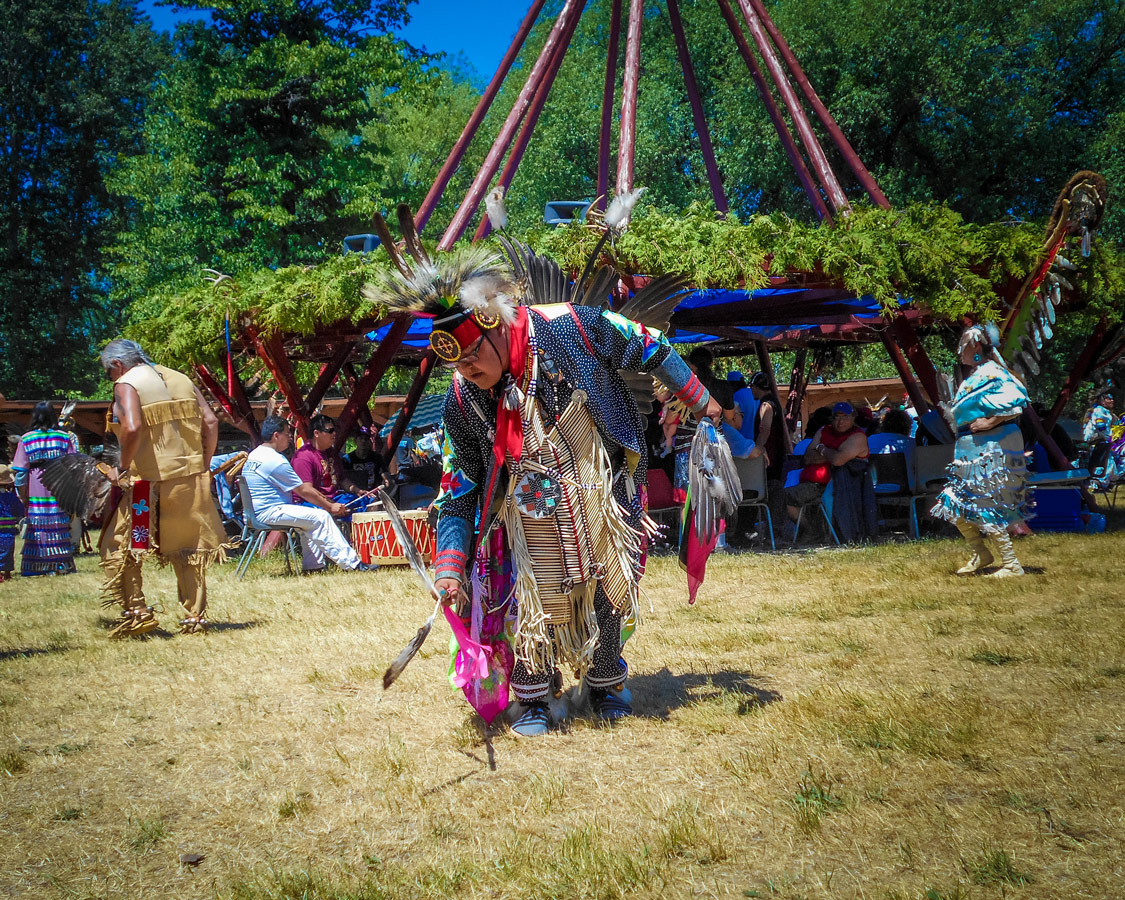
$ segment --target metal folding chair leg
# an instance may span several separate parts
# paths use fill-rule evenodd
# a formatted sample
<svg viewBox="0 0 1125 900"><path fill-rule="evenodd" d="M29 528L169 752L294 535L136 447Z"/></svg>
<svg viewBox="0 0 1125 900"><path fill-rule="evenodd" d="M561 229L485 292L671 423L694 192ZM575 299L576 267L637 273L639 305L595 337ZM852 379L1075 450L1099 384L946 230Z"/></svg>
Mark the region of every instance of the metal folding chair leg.
<svg viewBox="0 0 1125 900"><path fill-rule="evenodd" d="M818 505L828 526L829 532L834 541L837 546L841 545L839 539L828 512L822 503L818 504Z"/></svg>
<svg viewBox="0 0 1125 900"><path fill-rule="evenodd" d="M236 569L236 574L237 580L241 580L247 572L250 562L260 548L265 536L266 532L257 532L247 544L242 556Z"/></svg>
<svg viewBox="0 0 1125 900"><path fill-rule="evenodd" d="M799 536L799 531L803 513L804 507L798 507L798 516L794 528L794 535L791 544L791 548L795 547Z"/></svg>
<svg viewBox="0 0 1125 900"><path fill-rule="evenodd" d="M776 551L776 544L775 540L771 514L768 506L764 506L762 507L766 514L771 546L771 550Z"/></svg>

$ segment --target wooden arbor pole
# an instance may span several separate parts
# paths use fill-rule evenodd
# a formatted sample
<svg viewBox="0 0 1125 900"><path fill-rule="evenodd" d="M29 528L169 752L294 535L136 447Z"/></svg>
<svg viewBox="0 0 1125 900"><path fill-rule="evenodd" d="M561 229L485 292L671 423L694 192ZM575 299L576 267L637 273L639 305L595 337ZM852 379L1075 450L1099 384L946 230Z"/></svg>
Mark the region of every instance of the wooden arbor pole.
<svg viewBox="0 0 1125 900"><path fill-rule="evenodd" d="M807 166L769 88L730 5L729 0L717 0L721 13L733 37L782 144L784 151L820 221L832 224L832 216L820 193L819 188Z"/></svg>
<svg viewBox="0 0 1125 900"><path fill-rule="evenodd" d="M889 202L814 89L784 37L771 18L761 0L748 0L764 25L799 87L862 186L875 204L885 209L892 208Z"/></svg>
<svg viewBox="0 0 1125 900"><path fill-rule="evenodd" d="M367 404L406 336L413 321L411 316L403 314L395 321L388 333L372 353L362 374L356 383L353 390L336 422L336 434L334 446L337 451L342 450L349 434L357 421L361 409L367 409Z"/></svg>
<svg viewBox="0 0 1125 900"><path fill-rule="evenodd" d="M784 411L780 398L768 349L764 340L753 341L761 370L766 374L769 384L769 391L770 397L776 404L776 409ZM792 436L788 429L784 413L775 422L773 427L781 428L784 440L784 445L786 454L792 453L793 447Z"/></svg>
<svg viewBox="0 0 1125 900"><path fill-rule="evenodd" d="M793 367L790 374L789 387L785 410L785 421L791 435L795 433L797 424L801 418L800 412L808 382L805 372L808 353L807 348L803 347L796 351Z"/></svg>
<svg viewBox="0 0 1125 900"><path fill-rule="evenodd" d="M631 0L629 20L626 41L626 53L623 85L616 185L616 193L620 195L632 190L634 181L634 168L636 117L641 51L641 43L644 9L644 0Z"/></svg>
<svg viewBox="0 0 1125 900"><path fill-rule="evenodd" d="M385 441L382 454L385 462L389 463L398 446L409 422L413 415L434 367L436 356L432 351L427 351L420 362L417 374L404 400L404 404L392 429Z"/></svg>
<svg viewBox="0 0 1125 900"><path fill-rule="evenodd" d="M544 5L545 0L534 0L486 90L480 99L461 135L455 144L415 217L416 228L421 232L440 200L442 195L501 87L526 38Z"/></svg>
<svg viewBox="0 0 1125 900"><path fill-rule="evenodd" d="M587 0L567 0L556 21L528 77L466 195L438 244L438 251L448 251L463 234L482 199L531 102L532 96L545 74L557 45L563 37L569 23L580 16Z"/></svg>
<svg viewBox="0 0 1125 900"><path fill-rule="evenodd" d="M555 48L544 77L537 88L519 134L501 173L498 184L505 192L509 188L525 152L570 44L580 18L576 16L571 22ZM493 230L487 211L482 216L473 240L478 241L486 237Z"/></svg>
<svg viewBox="0 0 1125 900"><path fill-rule="evenodd" d="M726 214L730 209L722 184L700 95L678 6L677 0L666 0L677 51L692 112L707 175L716 208L720 213Z"/></svg>
<svg viewBox="0 0 1125 900"><path fill-rule="evenodd" d="M1053 430L1063 410L1080 383L1086 378L1094 361L1105 346L1108 327L1107 317L1103 316L1095 327L1082 351L1073 366L1044 424L1047 433Z"/></svg>
<svg viewBox="0 0 1125 900"><path fill-rule="evenodd" d="M738 0L742 12L757 47L791 117L819 180L823 186L836 212L848 212L850 205L842 189L799 101L764 30L762 22L748 0Z"/></svg>
<svg viewBox="0 0 1125 900"><path fill-rule="evenodd" d="M605 78L603 92L602 112L599 145L599 162L597 194L597 207L604 212L606 208L609 185L609 161L613 111L616 88L616 80L619 46L622 0L613 0L612 5Z"/></svg>
<svg viewBox="0 0 1125 900"><path fill-rule="evenodd" d="M928 411L931 407L925 395L913 374L901 350L886 329L880 332L881 339L919 416Z"/></svg>

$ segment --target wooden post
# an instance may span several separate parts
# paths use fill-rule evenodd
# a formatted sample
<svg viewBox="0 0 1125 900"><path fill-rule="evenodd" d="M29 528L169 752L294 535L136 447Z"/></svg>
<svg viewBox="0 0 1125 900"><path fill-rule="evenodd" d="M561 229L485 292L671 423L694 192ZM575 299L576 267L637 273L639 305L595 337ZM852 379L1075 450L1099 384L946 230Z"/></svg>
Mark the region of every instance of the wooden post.
<svg viewBox="0 0 1125 900"><path fill-rule="evenodd" d="M797 423L801 421L801 409L807 387L808 381L804 373L808 354L807 348L802 347L796 351L794 363L790 377L785 416L787 428L791 434L796 434Z"/></svg>
<svg viewBox="0 0 1125 900"><path fill-rule="evenodd" d="M921 343L914 328L900 311L891 318L888 329L900 348L904 350L923 388L929 396L931 405L936 405L941 399L936 369Z"/></svg>
<svg viewBox="0 0 1125 900"><path fill-rule="evenodd" d="M1064 408L1079 385L1086 378L1092 364L1105 344L1105 339L1108 329L1107 317L1103 316L1095 327L1082 351L1072 367L1066 380L1044 424L1044 428L1048 433L1053 430Z"/></svg>
<svg viewBox="0 0 1125 900"><path fill-rule="evenodd" d="M739 5L757 47L791 117L819 180L823 186L836 212L848 212L850 205L828 161L826 156L765 32L761 21L747 0L739 0Z"/></svg>
<svg viewBox="0 0 1125 900"><path fill-rule="evenodd" d="M677 0L666 0L678 56L682 71L704 162L716 209L723 214L728 213L729 207L722 184L700 96Z"/></svg>
<svg viewBox="0 0 1125 900"><path fill-rule="evenodd" d="M750 0L751 4L763 23L798 85L840 152L851 168L862 186L875 204L887 210L891 205L814 89L784 37L771 18L761 0Z"/></svg>
<svg viewBox="0 0 1125 900"><path fill-rule="evenodd" d="M554 81L559 71L580 18L575 17L570 24L556 47L545 76L537 88L525 120L499 179L498 184L505 192L509 188L528 145ZM486 211L482 216L473 240L478 241L486 237L493 229L488 215Z"/></svg>
<svg viewBox="0 0 1125 900"><path fill-rule="evenodd" d="M415 217L416 229L421 232L441 198L444 191L495 98L546 0L534 0L502 61L455 144Z"/></svg>
<svg viewBox="0 0 1125 900"><path fill-rule="evenodd" d="M901 350L886 330L880 332L881 339L899 375L919 417L924 413L929 411L931 407L925 395L910 369L908 364Z"/></svg>
<svg viewBox="0 0 1125 900"><path fill-rule="evenodd" d="M531 101L533 93L543 78L556 46L563 36L569 23L581 15L586 0L567 0L556 21L531 71L503 125L488 153L470 188L438 244L438 251L448 251L463 234L480 203Z"/></svg>
<svg viewBox="0 0 1125 900"><path fill-rule="evenodd" d="M410 316L403 313L394 323L388 333L372 353L362 374L356 383L352 393L336 422L336 434L334 445L337 451L341 451L358 418L360 409L366 408L367 404L405 338L414 318Z"/></svg>
<svg viewBox="0 0 1125 900"><path fill-rule="evenodd" d="M245 416L238 410L235 402L221 386L206 366L200 364L195 367L197 376L205 389L214 397L235 427L246 433L258 443L259 437L255 428L252 428L253 418L248 422Z"/></svg>
<svg viewBox="0 0 1125 900"><path fill-rule="evenodd" d="M832 224L832 217L821 195L820 190L806 164L769 88L730 5L729 0L717 0L722 15L743 58L788 158L820 221Z"/></svg>
<svg viewBox="0 0 1125 900"><path fill-rule="evenodd" d="M272 376L286 403L293 418L296 431L306 441L310 440L309 417L289 360L280 337L277 333L263 338L255 326L249 326L245 331Z"/></svg>
<svg viewBox="0 0 1125 900"><path fill-rule="evenodd" d="M435 364L436 356L432 351L427 351L419 365L418 372L404 400L403 406L395 423L385 441L382 454L385 462L389 464L424 391Z"/></svg>
<svg viewBox="0 0 1125 900"><path fill-rule="evenodd" d="M345 342L328 361L323 365L316 381L306 396L306 403L309 413L313 414L322 401L329 388L336 380L342 368L355 350L355 344L351 342Z"/></svg>
<svg viewBox="0 0 1125 900"><path fill-rule="evenodd" d="M630 0L630 11L626 42L626 51L619 137L618 162L616 182L616 194L620 195L633 189L634 179L635 131L644 8L644 0Z"/></svg>
<svg viewBox="0 0 1125 900"><path fill-rule="evenodd" d="M613 111L616 87L616 77L619 48L621 13L621 0L613 0L612 6L605 79L603 93L602 115L599 144L598 196L596 201L599 209L604 212L607 205L609 161Z"/></svg>
<svg viewBox="0 0 1125 900"><path fill-rule="evenodd" d="M782 405L773 370L773 366L765 342L757 339L754 344L760 367L768 378L770 398L774 401L777 410L785 410ZM784 415L782 415L774 426L782 429L786 454L792 453L793 447L792 436L787 427Z"/></svg>

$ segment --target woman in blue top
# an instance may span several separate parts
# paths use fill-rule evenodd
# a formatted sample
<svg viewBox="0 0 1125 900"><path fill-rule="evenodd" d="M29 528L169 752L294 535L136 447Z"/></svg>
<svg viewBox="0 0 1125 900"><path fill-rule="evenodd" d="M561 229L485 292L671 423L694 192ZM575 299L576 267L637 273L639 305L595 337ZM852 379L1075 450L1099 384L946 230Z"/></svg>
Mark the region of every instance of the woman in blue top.
<svg viewBox="0 0 1125 900"><path fill-rule="evenodd" d="M974 552L968 563L956 572L961 575L975 574L990 565L995 558L984 540L989 536L998 547L1002 566L991 575L1001 577L1024 574L1006 530L1008 525L1020 519L1025 502L1026 463L1023 439L1016 420L1030 401L1024 385L1008 370L988 333L978 325L965 329L958 346L961 362L969 370L953 398L952 411L957 432L954 460L948 469L950 479L930 514L954 523Z"/></svg>

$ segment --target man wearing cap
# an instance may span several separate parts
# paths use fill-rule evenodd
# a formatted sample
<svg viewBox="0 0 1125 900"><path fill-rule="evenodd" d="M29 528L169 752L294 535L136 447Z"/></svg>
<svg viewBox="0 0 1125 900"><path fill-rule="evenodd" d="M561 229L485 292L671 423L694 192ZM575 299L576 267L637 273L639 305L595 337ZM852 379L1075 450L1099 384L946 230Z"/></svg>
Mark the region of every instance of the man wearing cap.
<svg viewBox="0 0 1125 900"><path fill-rule="evenodd" d="M842 539L847 543L875 535L876 515L873 487L867 470L869 450L866 435L855 423L855 410L851 403L842 400L833 406L833 417L831 425L822 427L812 438L812 443L805 455L806 472L809 466L816 467L818 477L807 479L826 485L831 482L833 486L833 518Z"/></svg>
<svg viewBox="0 0 1125 900"><path fill-rule="evenodd" d="M651 373L694 413L721 416L721 409L672 348L663 333L600 307L561 302L538 306L515 304L521 293L528 304L539 302L537 281L519 278L497 259L467 253L434 260L432 279L391 278L368 289L368 296L393 308L433 317L432 350L456 372L442 412L446 431L443 485L435 561L438 588L481 628L481 643L496 647L488 621L512 628L510 685L523 709L512 729L518 736L542 735L549 730L548 696L561 692L563 671L575 671L588 687L594 713L608 720L632 714L623 684L628 670L621 656L622 625L635 617L639 599L647 467L643 421L619 369ZM558 283L566 284L565 276L555 268ZM535 264L555 265L538 257Z"/></svg>

